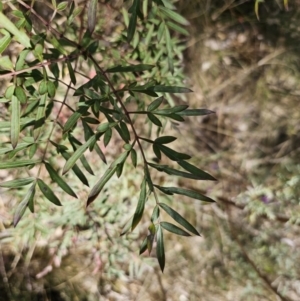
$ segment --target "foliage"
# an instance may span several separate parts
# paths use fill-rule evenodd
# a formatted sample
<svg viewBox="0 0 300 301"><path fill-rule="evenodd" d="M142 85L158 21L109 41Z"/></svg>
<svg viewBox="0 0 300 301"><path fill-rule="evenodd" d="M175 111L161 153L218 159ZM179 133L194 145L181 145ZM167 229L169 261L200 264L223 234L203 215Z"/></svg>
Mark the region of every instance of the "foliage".
<svg viewBox="0 0 300 301"><path fill-rule="evenodd" d="M133 167L144 171L140 177L140 192L134 213L122 231L122 235L134 230L143 217L146 206L152 206L153 210L147 236L141 246L140 254L147 249L150 254L156 238L157 257L162 272L165 265L164 230L183 236L200 235L198 231L182 216L168 205L159 200L161 194L171 195L178 194L206 202L214 202L211 198L191 189L163 186L152 176L156 171L170 175L196 180L215 180L213 177L188 162L191 156L177 151L168 145L177 139L162 132L169 122L177 127L186 117L207 115L213 112L203 109L191 109L185 104L175 105L173 99L165 94L187 93L192 91L179 85L183 78L180 58L182 47L179 40L188 32L182 27L189 23L176 12L170 1L144 1L134 0L126 3L129 8L117 8L122 11L124 22L117 14L120 30L105 28L104 13L98 23L98 2L94 0L78 4L74 1L47 3L47 17L42 17L42 11L37 12L28 4L19 0L12 6L3 7L0 22L3 28L0 48L2 54L17 46L16 59L3 55L0 64L2 69L0 77L10 82L0 98L3 106L0 128L5 138L1 142L0 170L15 170L20 168L26 175L0 183L1 188L22 189L23 198L14 209L13 223L16 228L28 208L39 219L39 212L45 206L40 196L57 206L66 206L71 197L78 198L78 193L70 180L75 176L81 181L81 185L90 186L86 173L97 175L98 179L91 189L84 205L88 207L102 195L107 184L115 177L127 177L126 172L130 160ZM101 175L94 171L94 156L108 166ZM160 214L161 209L182 227L162 221ZM61 225L80 225L80 221L64 215L65 221L60 221ZM106 207L102 198L102 206L94 210L104 216L109 213L112 207ZM83 224L88 227L92 219L87 208L86 217L82 216ZM107 157L109 148L117 148L116 155ZM154 160L146 152L148 146L152 146ZM68 195L56 192L58 187ZM116 211L111 223L120 213ZM163 165L162 160L172 162ZM110 187L108 193L114 193ZM150 200L154 200L154 204L150 205Z"/></svg>

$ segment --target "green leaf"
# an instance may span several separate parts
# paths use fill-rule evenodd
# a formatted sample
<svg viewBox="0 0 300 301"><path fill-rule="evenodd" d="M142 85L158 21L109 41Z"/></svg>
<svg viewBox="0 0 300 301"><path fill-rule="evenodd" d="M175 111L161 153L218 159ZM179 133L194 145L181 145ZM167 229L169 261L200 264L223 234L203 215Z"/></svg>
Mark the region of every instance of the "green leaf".
<svg viewBox="0 0 300 301"><path fill-rule="evenodd" d="M36 184L36 180L33 185L33 192L30 197L28 203L28 207L31 212L34 213L34 200L35 192Z"/></svg>
<svg viewBox="0 0 300 301"><path fill-rule="evenodd" d="M95 54L98 49L99 43L98 41L95 41L93 42L88 46L86 50L88 53L93 55L94 54Z"/></svg>
<svg viewBox="0 0 300 301"><path fill-rule="evenodd" d="M57 5L56 3L56 0L51 0L52 4L54 8L55 10Z"/></svg>
<svg viewBox="0 0 300 301"><path fill-rule="evenodd" d="M18 142L20 130L20 103L17 97L13 95L12 98L12 102L11 109L12 107L11 120L11 143L13 148L16 148Z"/></svg>
<svg viewBox="0 0 300 301"><path fill-rule="evenodd" d="M50 70L53 74L56 79L58 79L60 75L60 71L57 63L54 63L48 66Z"/></svg>
<svg viewBox="0 0 300 301"><path fill-rule="evenodd" d="M166 116L175 115L175 113L177 113L176 115L179 115L181 111L185 110L188 106L184 105L180 106L177 106L170 108L158 110L154 111L153 113L157 115L161 115Z"/></svg>
<svg viewBox="0 0 300 301"><path fill-rule="evenodd" d="M128 143L127 143L123 145L123 147L126 151L130 151L132 147L132 145Z"/></svg>
<svg viewBox="0 0 300 301"><path fill-rule="evenodd" d="M160 222L160 226L166 230L172 233L183 236L192 236L189 233L180 228L175 225L168 222Z"/></svg>
<svg viewBox="0 0 300 301"><path fill-rule="evenodd" d="M154 224L152 223L148 228L149 233L147 237L147 248L150 255L152 250L152 249L155 236L156 230L156 228Z"/></svg>
<svg viewBox="0 0 300 301"><path fill-rule="evenodd" d="M153 111L159 107L162 103L164 99L164 97L162 96L156 99L151 103L150 104L147 109L147 111L151 112L152 111Z"/></svg>
<svg viewBox="0 0 300 301"><path fill-rule="evenodd" d="M158 92L165 93L188 93L193 92L193 91L187 88L183 87L172 86L168 86L156 85L158 86L153 86L148 88L148 91Z"/></svg>
<svg viewBox="0 0 300 301"><path fill-rule="evenodd" d="M160 137L156 139L155 139L154 143L159 144L167 144L172 142L176 140L177 138L178 137L170 136L164 136Z"/></svg>
<svg viewBox="0 0 300 301"><path fill-rule="evenodd" d="M199 232L186 220L178 213L167 205L163 203L159 203L158 205L170 216L178 223L185 228L185 229L198 236L200 236Z"/></svg>
<svg viewBox="0 0 300 301"><path fill-rule="evenodd" d="M106 158L103 152L100 147L99 147L97 143L95 143L94 146L94 148L97 153L102 161L106 164L107 164Z"/></svg>
<svg viewBox="0 0 300 301"><path fill-rule="evenodd" d="M57 197L46 183L44 183L41 179L37 179L37 182L40 189L43 194L49 201L58 206L62 206L62 205Z"/></svg>
<svg viewBox="0 0 300 301"><path fill-rule="evenodd" d="M185 26L189 25L189 23L186 19L176 12L165 7L159 6L159 10L166 16L178 23Z"/></svg>
<svg viewBox="0 0 300 301"><path fill-rule="evenodd" d="M152 70L155 66L146 64L136 64L138 65L122 66L118 66L111 68L107 69L106 72L112 73L117 72L115 73L124 72L139 72L148 71Z"/></svg>
<svg viewBox="0 0 300 301"><path fill-rule="evenodd" d="M82 164L86 170L88 172L93 175L94 175L93 171L84 155L83 154L80 158L80 160ZM74 151L76 151L78 147L82 145L82 143L76 139L76 138L71 135L69 135L69 140L72 145Z"/></svg>
<svg viewBox="0 0 300 301"><path fill-rule="evenodd" d="M76 198L78 198L74 191L71 188L58 174L55 170L49 163L45 163L45 166L52 180L60 186L65 192L72 196Z"/></svg>
<svg viewBox="0 0 300 301"><path fill-rule="evenodd" d="M89 187L89 184L87 179L78 166L75 164L72 168L73 171L80 181L85 185ZM66 159L64 160L68 160L71 156L68 152L64 151L61 151L62 156Z"/></svg>
<svg viewBox="0 0 300 301"><path fill-rule="evenodd" d="M153 183L150 175L149 170L147 165L144 165L144 170L145 178L149 188L150 192L154 191Z"/></svg>
<svg viewBox="0 0 300 301"><path fill-rule="evenodd" d="M110 127L110 124L112 123L105 122L107 123L102 123L97 127L97 131L100 133L103 133L107 131ZM117 126L117 123L116 124Z"/></svg>
<svg viewBox="0 0 300 301"><path fill-rule="evenodd" d="M164 0L152 0L159 6L160 6L164 7L165 5L163 1Z"/></svg>
<svg viewBox="0 0 300 301"><path fill-rule="evenodd" d="M215 113L215 112L210 110L204 109L191 109L189 110L185 110L178 113L179 115L184 116L200 116L207 115Z"/></svg>
<svg viewBox="0 0 300 301"><path fill-rule="evenodd" d="M14 92L16 97L17 97L20 102L20 103L25 104L27 100L27 98L26 94L24 90L21 86L18 86L16 87Z"/></svg>
<svg viewBox="0 0 300 301"><path fill-rule="evenodd" d="M184 118L183 119L180 115L176 114L171 114L167 116L169 118L180 122L184 122L185 121Z"/></svg>
<svg viewBox="0 0 300 301"><path fill-rule="evenodd" d="M151 218L151 222L153 223L158 219L160 215L160 211L159 206L155 206L155 207L152 214Z"/></svg>
<svg viewBox="0 0 300 301"><path fill-rule="evenodd" d="M12 161L0 162L0 170L3 169L8 169L22 167L33 165L35 165L41 162L41 160L39 159L37 160L24 160Z"/></svg>
<svg viewBox="0 0 300 301"><path fill-rule="evenodd" d="M47 98L47 94L45 94L40 97L39 104L36 115L35 123L34 127L34 131L33 136L35 141L37 140L39 136L43 125L44 125L45 117L46 102Z"/></svg>
<svg viewBox="0 0 300 301"><path fill-rule="evenodd" d="M158 28L157 35L157 40L158 44L160 42L165 31L165 24L166 26L165 22L161 22Z"/></svg>
<svg viewBox="0 0 300 301"><path fill-rule="evenodd" d="M117 167L117 165L113 166L110 166L106 171L104 174L96 184L95 184L90 193L87 200L87 205L85 206L89 206L98 196L105 185L110 179L116 171Z"/></svg>
<svg viewBox="0 0 300 301"><path fill-rule="evenodd" d="M39 86L39 94L42 95L47 93L48 91L48 84L47 80L42 80Z"/></svg>
<svg viewBox="0 0 300 301"><path fill-rule="evenodd" d="M159 148L157 144L153 143L152 147L153 149L153 151L155 155L160 162L161 159L161 153Z"/></svg>
<svg viewBox="0 0 300 301"><path fill-rule="evenodd" d="M9 86L6 90L4 95L6 99L11 99L14 94L15 89L15 85L10 85L12 86Z"/></svg>
<svg viewBox="0 0 300 301"><path fill-rule="evenodd" d="M161 165L150 163L147 164L154 168L158 170L158 171L162 171L170 175L180 176L186 178L198 180L203 180L202 178L193 174L188 173L178 170L172 168L166 165Z"/></svg>
<svg viewBox="0 0 300 301"><path fill-rule="evenodd" d="M133 3L133 4L129 10L129 11L131 14L131 15L128 28L127 35L127 40L129 43L132 39L134 35L136 27L137 19L137 14L138 6L140 1L138 0L134 0Z"/></svg>
<svg viewBox="0 0 300 301"><path fill-rule="evenodd" d="M86 48L91 42L91 38L92 38L90 33L88 29L85 32L81 42L81 46L84 48Z"/></svg>
<svg viewBox="0 0 300 301"><path fill-rule="evenodd" d="M5 29L15 36L16 40L21 43L24 47L29 48L31 47L29 37L23 32L18 29L1 11L0 13L0 27L4 28Z"/></svg>
<svg viewBox="0 0 300 301"><path fill-rule="evenodd" d="M120 127L122 132L123 133L122 138L124 137L125 139L123 140L127 142L130 141L130 134L128 129L126 123L125 124L122 120L120 123Z"/></svg>
<svg viewBox="0 0 300 301"><path fill-rule="evenodd" d="M182 35L188 36L190 35L188 31L186 29L179 25L175 23L168 21L166 23L168 27L174 30L179 33L184 34Z"/></svg>
<svg viewBox="0 0 300 301"><path fill-rule="evenodd" d="M158 225L157 232L157 247L156 252L158 261L162 272L163 272L165 265L165 255L164 246L163 235L162 228L159 226Z"/></svg>
<svg viewBox="0 0 300 301"><path fill-rule="evenodd" d="M33 53L36 58L40 61L44 60L43 59L43 55L44 49L43 45L42 45L38 43L35 46Z"/></svg>
<svg viewBox="0 0 300 301"><path fill-rule="evenodd" d="M104 145L106 148L109 143L111 139L112 135L112 129L110 128L108 128L106 132L105 130L104 138L103 139Z"/></svg>
<svg viewBox="0 0 300 301"><path fill-rule="evenodd" d="M173 42L171 38L170 32L168 28L169 27L165 27L165 31L164 34L167 51L167 57L168 65L169 69L172 74L174 73L173 53L174 52L173 50L174 46Z"/></svg>
<svg viewBox="0 0 300 301"><path fill-rule="evenodd" d="M259 4L264 2L264 0L255 0L255 7L254 8L257 19L260 20L259 15Z"/></svg>
<svg viewBox="0 0 300 301"><path fill-rule="evenodd" d="M30 159L33 158L33 157L35 154L38 148L38 147L37 143L32 144L29 148L29 154L28 154Z"/></svg>
<svg viewBox="0 0 300 301"><path fill-rule="evenodd" d="M13 64L10 59L9 56L5 55L6 56L0 56L0 69L3 70L8 70L12 71L14 69ZM1 46L1 40L0 42L0 48Z"/></svg>
<svg viewBox="0 0 300 301"><path fill-rule="evenodd" d="M139 255L140 255L146 251L147 249L147 244L148 238L146 237L143 241L140 247Z"/></svg>
<svg viewBox="0 0 300 301"><path fill-rule="evenodd" d="M34 183L30 188L24 198L21 202L17 207L14 215L13 222L15 228L24 214L27 207L30 201L30 200L34 198L35 191L35 187L36 183Z"/></svg>
<svg viewBox="0 0 300 301"><path fill-rule="evenodd" d="M124 142L127 143L129 142L128 137L121 129L119 125L116 125L115 127L116 131L117 131Z"/></svg>
<svg viewBox="0 0 300 301"><path fill-rule="evenodd" d="M57 7L56 6L57 11L62 11L66 9L68 5L68 1L63 1L65 2L60 2Z"/></svg>
<svg viewBox="0 0 300 301"><path fill-rule="evenodd" d="M98 0L91 0L89 1L88 14L88 29L91 35L93 33L96 25L97 7Z"/></svg>
<svg viewBox="0 0 300 301"><path fill-rule="evenodd" d="M4 35L0 40L0 54L2 54L4 52L11 42L12 38L8 31L7 31L3 29L2 32Z"/></svg>
<svg viewBox="0 0 300 301"><path fill-rule="evenodd" d="M150 121L154 124L159 127L162 127L162 123L161 122L155 115L151 113L147 113L147 115Z"/></svg>
<svg viewBox="0 0 300 301"><path fill-rule="evenodd" d="M192 157L186 154L177 152L168 147L161 144L156 144L159 148L161 152L162 152L170 159L174 161L186 160L191 158Z"/></svg>
<svg viewBox="0 0 300 301"><path fill-rule="evenodd" d="M97 140L97 139L96 135L93 135L93 136L89 138L87 142L80 146L67 161L64 166L62 174L64 175L65 174L76 164L77 160L81 157L91 144L95 143Z"/></svg>
<svg viewBox="0 0 300 301"><path fill-rule="evenodd" d="M28 184L32 183L35 179L36 178L30 177L28 178L18 179L7 181L0 183L0 187L7 188L17 188L28 185Z"/></svg>
<svg viewBox="0 0 300 301"><path fill-rule="evenodd" d="M121 163L117 165L116 174L119 179L122 174L124 165L124 161L123 163Z"/></svg>
<svg viewBox="0 0 300 301"><path fill-rule="evenodd" d="M54 97L56 93L56 87L54 83L50 81L48 81L47 88L48 93L51 98L55 98Z"/></svg>
<svg viewBox="0 0 300 301"><path fill-rule="evenodd" d="M11 158L15 156L15 154L21 150L25 149L31 146L31 143L28 143L24 142L26 143L21 142L21 144L20 142L14 150L12 147L5 148L1 148L0 150L0 154L9 154Z"/></svg>
<svg viewBox="0 0 300 301"><path fill-rule="evenodd" d="M204 171L189 163L185 161L177 161L178 164L183 168L194 175L198 177L198 179L204 180L208 180L217 181L214 177Z"/></svg>
<svg viewBox="0 0 300 301"><path fill-rule="evenodd" d="M144 178L142 183L141 185L141 189L138 203L133 217L132 226L132 231L133 231L140 221L143 215L146 199L146 178Z"/></svg>
<svg viewBox="0 0 300 301"><path fill-rule="evenodd" d="M158 97L158 96L155 92L148 90L148 86L147 88L144 86L135 86L137 87L130 88L129 91L139 92L150 96L153 97Z"/></svg>
<svg viewBox="0 0 300 301"><path fill-rule="evenodd" d="M178 194L187 196L191 198L197 199L201 201L208 202L215 202L215 201L206 196L199 193L195 191L176 187L163 187L156 185L154 186L158 188L158 189L167 194Z"/></svg>
<svg viewBox="0 0 300 301"><path fill-rule="evenodd" d="M170 111L173 113L177 113L185 110L190 106L186 105L177 105L179 106L175 106L171 108L170 107Z"/></svg>
<svg viewBox="0 0 300 301"><path fill-rule="evenodd" d="M67 61L67 65L71 81L73 84L74 85L76 85L76 79L74 71L72 66L70 62L71 61Z"/></svg>
<svg viewBox="0 0 300 301"><path fill-rule="evenodd" d="M67 121L64 126L63 131L65 133L71 130L76 125L78 120L79 120L82 115L82 113L78 111L75 112L71 115Z"/></svg>
<svg viewBox="0 0 300 301"><path fill-rule="evenodd" d="M30 51L29 49L24 49L19 55L18 59L16 63L16 68L15 66L16 71L22 70L22 69L26 67L26 58Z"/></svg>
<svg viewBox="0 0 300 301"><path fill-rule="evenodd" d="M137 165L137 154L136 150L132 148L131 151L131 160L134 167L138 166Z"/></svg>

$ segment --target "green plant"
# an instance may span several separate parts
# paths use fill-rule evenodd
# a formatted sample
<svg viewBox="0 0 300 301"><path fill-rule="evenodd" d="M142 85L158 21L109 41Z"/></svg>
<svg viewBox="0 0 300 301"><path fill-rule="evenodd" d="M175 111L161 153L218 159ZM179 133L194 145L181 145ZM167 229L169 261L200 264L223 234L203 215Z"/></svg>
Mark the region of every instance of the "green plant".
<svg viewBox="0 0 300 301"><path fill-rule="evenodd" d="M86 201L86 206L90 206L97 198L114 175L121 176L130 159L133 166L143 170L138 201L135 211L123 229L122 234L134 230L143 217L145 206L150 197L154 201L149 231L140 248L140 254L147 249L150 254L155 238L157 242L157 257L162 271L165 263L163 229L182 236L201 235L186 219L168 205L159 201L160 194L172 195L178 194L206 202L214 202L211 198L189 189L162 186L152 175L155 171L194 180L216 180L211 176L188 162L191 157L187 154L176 151L167 145L175 141L177 137L162 134L169 122L176 126L186 117L207 115L213 112L205 109L191 109L185 104L175 105L169 94L192 92L179 84L183 79L181 55L182 50L181 39L188 32L182 27L188 22L175 11L171 1L126 1L129 10L122 8L123 24L119 11L101 2L101 15L98 23L98 2L94 0L77 5L72 1L70 7L66 1L58 3L54 0L48 4L47 18L41 16L43 11L37 12L29 5L21 0L17 0L13 5L3 7L0 14L1 34L0 47L1 53L9 53L10 47L20 43L22 47L17 53L2 56L0 62L1 71L0 79L11 79L1 98L2 112L0 128L6 139L2 140L0 169L21 170L27 175L0 183L1 187L19 189L26 187L22 201L14 209L14 227L18 224L28 207L31 212L41 209L41 201L36 197L42 195L53 204L61 206L65 196L59 197L54 187L59 187L69 196L77 198L74 188L67 182L72 172L85 185L90 186L85 173L94 174L93 167L94 158L87 154L88 150L108 166L91 190ZM171 223L162 221L160 215L161 209L176 221L183 229ZM116 24L106 29L104 25L108 13L116 17ZM155 159L148 159L148 145L152 147ZM117 148L116 155L106 157L109 148ZM160 164L162 159L178 164L179 170L171 164ZM78 222L67 217L65 224ZM12 22L4 15L8 15Z"/></svg>

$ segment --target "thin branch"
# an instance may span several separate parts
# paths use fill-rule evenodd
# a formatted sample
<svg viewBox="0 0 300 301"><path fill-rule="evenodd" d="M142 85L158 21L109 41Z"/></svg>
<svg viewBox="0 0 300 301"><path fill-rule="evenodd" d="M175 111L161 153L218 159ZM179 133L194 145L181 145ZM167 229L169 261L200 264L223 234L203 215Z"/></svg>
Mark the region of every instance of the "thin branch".
<svg viewBox="0 0 300 301"><path fill-rule="evenodd" d="M108 84L112 90L118 102L121 106L125 114L132 129L134 135L137 142L142 155L145 167L146 169L147 167L147 162L145 154L138 135L136 131L135 127L128 111L122 100L110 79L109 78L106 73L100 66L96 61L92 55L89 55L89 57L94 64L105 78Z"/></svg>
<svg viewBox="0 0 300 301"><path fill-rule="evenodd" d="M58 59L52 60L47 61L39 63L31 67L26 68L21 70L15 71L10 72L3 74L0 75L0 79L3 78L5 78L11 76L15 76L29 71L37 69L54 64L55 63L60 62L67 61L71 59L79 57L80 53L78 55L66 56L63 57Z"/></svg>

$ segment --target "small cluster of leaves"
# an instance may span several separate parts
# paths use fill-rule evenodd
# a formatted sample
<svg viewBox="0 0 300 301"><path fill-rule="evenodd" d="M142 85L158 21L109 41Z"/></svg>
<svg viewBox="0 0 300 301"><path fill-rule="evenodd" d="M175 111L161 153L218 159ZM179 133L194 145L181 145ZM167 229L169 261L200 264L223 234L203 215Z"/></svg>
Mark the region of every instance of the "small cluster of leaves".
<svg viewBox="0 0 300 301"><path fill-rule="evenodd" d="M97 153L103 163L107 164L108 160L97 142L101 140L105 147L109 147L114 135L119 136L124 143L123 150L110 165L92 188L86 202L87 207L97 198L109 180L115 175L120 178L129 156L134 167L140 166L139 161L143 164L144 175L135 212L121 234L133 231L142 219L147 201L151 195L155 198L155 203L148 235L142 244L140 252L151 251L155 238L157 242L157 257L162 271L165 264L163 229L179 235L187 236L200 234L186 219L166 204L158 201L159 194L187 196L204 202L214 202L210 198L195 191L176 187L164 187L154 183L150 173L153 169L171 175L196 180L215 180L212 176L186 161L192 158L187 154L178 152L166 145L175 141L177 137L160 135L166 122L184 122L184 117L205 115L213 113L205 109L189 109L187 105L169 106L164 99L165 94L192 92L184 87L159 83L151 75L156 66L144 63L119 65L104 69L95 60L94 55L100 47L92 35L96 27L96 15L97 1L91 0L88 10L87 28L82 40L78 43L57 35L55 29L46 33L31 34L30 40L23 30L32 31L31 22L23 13L16 11L15 15L22 21L16 26L9 23L5 25L0 47L2 51L12 42L11 34L26 48L20 52L15 64L10 63L10 68L5 70L14 70L15 76L0 101L8 104L10 109L9 121L0 121L0 129L5 131L10 138L7 147L0 149L0 153L3 157L0 163L0 169L13 169L25 167L29 174L32 167L38 167L37 175L1 183L0 187L15 188L31 185L23 199L15 210L14 225L18 224L27 207L34 213L36 187L52 203L58 206L62 205L58 197L40 176L41 168L45 168L51 180L70 196L77 198L76 194L66 181L64 175L72 171L82 184L90 186L83 170L94 176L93 170L85 154L87 150ZM169 27L180 32L179 27L175 22L186 26L186 21L173 10L165 6L165 2L157 0L156 5L149 14L149 20L161 20L160 24L153 23L157 28L160 39L164 34L166 41L165 48L169 63L169 69L174 70L172 60L172 46ZM72 114L63 125L58 120L58 116L52 120L55 97L65 69L68 69L74 98L78 99L75 109L63 102L61 106L66 106ZM127 42L134 42L134 38L137 33L137 17L143 19L140 0L133 0L129 13L131 14L127 32ZM159 138L154 140L138 135L134 120L138 116L148 120L150 127L157 126ZM97 75L77 88L77 63L84 60L96 70ZM121 89L116 89L114 77L137 73L148 73L148 80L134 81L129 76ZM156 158L155 163L150 162L146 157L143 146L145 142L151 144ZM175 220L182 228L168 222L161 221L160 208ZM67 7L65 2L58 4L53 0L53 19L57 12L64 11ZM180 166L179 170L167 165L159 164L163 155ZM50 158L54 156L65 161L61 174ZM72 20L77 13L73 1L67 18ZM136 104L137 111L128 111L126 105L129 101ZM54 141L51 134L59 129L63 135ZM48 71L43 63L44 59L51 60ZM4 15L0 12L0 25L6 22ZM27 59L30 53L36 59L29 63ZM77 128L83 130L83 135L77 137ZM146 108L146 104L152 97L156 98ZM99 122L100 115L105 117L105 122ZM65 98L69 95L68 88Z"/></svg>

